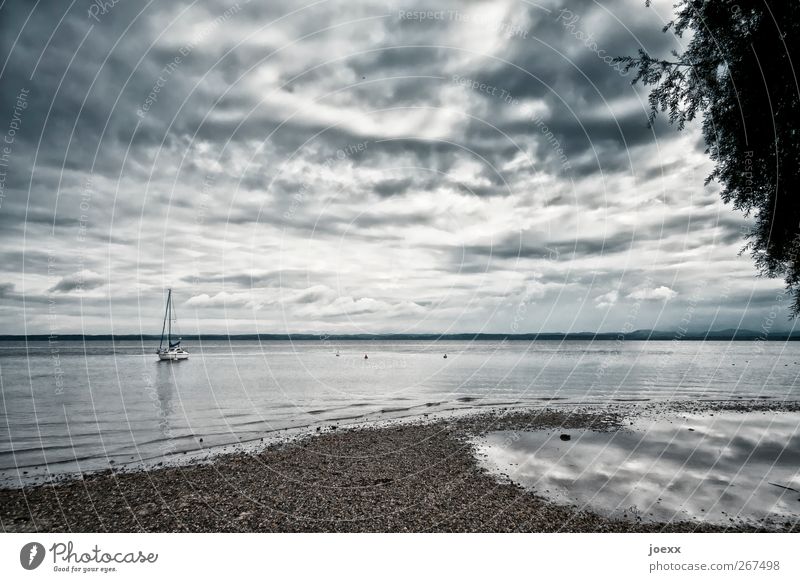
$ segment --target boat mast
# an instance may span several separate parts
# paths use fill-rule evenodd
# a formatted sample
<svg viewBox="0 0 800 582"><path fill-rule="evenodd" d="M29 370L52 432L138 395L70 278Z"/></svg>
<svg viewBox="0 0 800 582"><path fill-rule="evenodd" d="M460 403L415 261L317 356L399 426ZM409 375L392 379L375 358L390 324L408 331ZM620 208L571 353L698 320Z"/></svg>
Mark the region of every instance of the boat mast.
<svg viewBox="0 0 800 582"><path fill-rule="evenodd" d="M169 316L168 331L168 345L171 350L172 347L172 327L173 311L171 299L171 289L169 290L168 305Z"/></svg>
<svg viewBox="0 0 800 582"><path fill-rule="evenodd" d="M163 342L164 334L167 324L167 320L169 316L169 312L171 301L171 289L168 290L168 295L164 318L162 325L162 330L159 347L159 352L163 346ZM171 324L170 326L170 334L171 332ZM168 341L169 343L169 336Z"/></svg>

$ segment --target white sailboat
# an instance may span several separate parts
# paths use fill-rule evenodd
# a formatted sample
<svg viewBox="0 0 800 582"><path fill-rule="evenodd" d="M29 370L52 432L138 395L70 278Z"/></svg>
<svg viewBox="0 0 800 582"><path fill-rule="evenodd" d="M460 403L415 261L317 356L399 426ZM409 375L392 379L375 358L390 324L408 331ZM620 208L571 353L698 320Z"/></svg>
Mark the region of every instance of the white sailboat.
<svg viewBox="0 0 800 582"><path fill-rule="evenodd" d="M160 343L157 352L160 360L174 361L188 359L189 353L181 347L181 337L174 342L172 340L172 324L176 319L175 313L172 300L172 290L169 288L164 318L162 326L162 331ZM165 331L166 333L167 343L166 348L164 345Z"/></svg>

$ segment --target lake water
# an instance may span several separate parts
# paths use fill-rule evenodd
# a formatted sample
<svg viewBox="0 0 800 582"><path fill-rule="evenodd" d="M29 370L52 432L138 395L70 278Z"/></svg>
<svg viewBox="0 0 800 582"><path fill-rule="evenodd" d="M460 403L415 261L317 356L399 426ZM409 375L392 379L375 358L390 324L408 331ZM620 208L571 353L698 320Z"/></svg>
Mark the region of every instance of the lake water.
<svg viewBox="0 0 800 582"><path fill-rule="evenodd" d="M517 432L497 431L477 440L478 459L487 469L501 478L506 477L556 502L577 505L612 517L661 522L681 520L706 521L723 525L778 525L800 521L800 414L789 412L717 412L703 415L685 415L654 419L641 418L624 430L607 432L564 430Z"/></svg>
<svg viewBox="0 0 800 582"><path fill-rule="evenodd" d="M799 399L797 384L800 371L800 342L657 342L569 341L511 342L341 341L273 342L231 341L186 342L191 359L173 363L157 361L153 346L134 342L59 342L50 345L46 342L0 342L0 379L3 397L0 409L0 486L14 486L53 475L100 469L132 463L156 462L172 453L188 453L213 447L256 441L282 430L466 411L492 406L526 406L662 400L771 399Z"/></svg>

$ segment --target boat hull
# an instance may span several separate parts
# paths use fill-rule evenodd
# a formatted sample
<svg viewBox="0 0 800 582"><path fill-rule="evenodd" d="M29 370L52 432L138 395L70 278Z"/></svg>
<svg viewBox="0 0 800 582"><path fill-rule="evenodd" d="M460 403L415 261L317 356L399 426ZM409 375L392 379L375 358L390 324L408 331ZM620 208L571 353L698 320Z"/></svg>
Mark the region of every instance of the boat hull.
<svg viewBox="0 0 800 582"><path fill-rule="evenodd" d="M159 360L164 361L171 361L184 360L189 358L188 352L181 352L170 351L166 352L159 352L158 354Z"/></svg>

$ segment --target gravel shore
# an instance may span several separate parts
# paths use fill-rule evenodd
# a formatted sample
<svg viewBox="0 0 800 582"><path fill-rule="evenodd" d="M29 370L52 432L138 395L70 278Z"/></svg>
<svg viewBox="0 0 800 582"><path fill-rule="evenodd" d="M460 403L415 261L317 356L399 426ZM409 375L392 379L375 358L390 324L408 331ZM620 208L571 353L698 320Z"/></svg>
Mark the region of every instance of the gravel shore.
<svg viewBox="0 0 800 582"><path fill-rule="evenodd" d="M615 430L627 423L631 414L662 413L667 407L617 407L496 411L461 417L343 429L329 427L314 434L273 444L257 452L223 454L206 463L129 472L107 471L64 483L0 491L0 525L4 531L75 532L415 532L618 532L655 531L674 532L759 530L683 522L664 524L613 520L570 506L556 505L511 483L501 483L478 467L469 439L488 430L526 430L544 428ZM735 401L727 403L670 405L671 411L698 412L710 410L797 410L798 404ZM800 531L797 522L783 525L781 531Z"/></svg>

